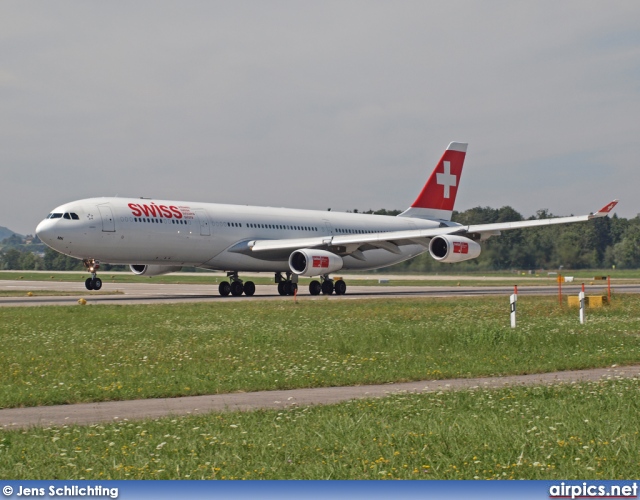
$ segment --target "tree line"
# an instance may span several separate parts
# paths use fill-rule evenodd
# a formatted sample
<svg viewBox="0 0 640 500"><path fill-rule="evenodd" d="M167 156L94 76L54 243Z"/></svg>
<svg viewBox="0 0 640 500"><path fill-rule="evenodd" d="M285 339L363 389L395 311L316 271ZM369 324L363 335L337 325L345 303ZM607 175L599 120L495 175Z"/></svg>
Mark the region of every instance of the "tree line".
<svg viewBox="0 0 640 500"><path fill-rule="evenodd" d="M46 270L67 271L84 270L84 266L81 260L64 255L46 246L36 237L29 235L23 238L15 234L10 237L5 239L0 242L0 270ZM112 266L106 265L100 267L104 270L124 270L125 266Z"/></svg>
<svg viewBox="0 0 640 500"><path fill-rule="evenodd" d="M482 252L479 258L448 267L433 260L428 253L388 268L384 271L441 272L449 269L458 271L561 269L602 268L640 268L640 217L627 219L614 216L599 218L588 222L505 231L502 235L493 237L482 243ZM0 242L0 269L31 270L84 270L81 260L65 256L45 246L35 239L28 244L15 235ZM461 212L454 212L451 220L463 224L483 224L524 220L521 214L507 206L497 209L486 207L477 207ZM547 210L541 210L528 219L541 219L553 217ZM362 212L380 215L398 215L398 210L382 210ZM122 265L112 269L126 269ZM110 267L102 267L107 271Z"/></svg>

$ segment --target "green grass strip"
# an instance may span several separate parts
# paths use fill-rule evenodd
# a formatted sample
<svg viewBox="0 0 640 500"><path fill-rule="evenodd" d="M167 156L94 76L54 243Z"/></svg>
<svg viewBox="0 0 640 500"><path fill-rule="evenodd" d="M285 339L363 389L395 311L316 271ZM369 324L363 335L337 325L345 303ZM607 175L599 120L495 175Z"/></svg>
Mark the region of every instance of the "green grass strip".
<svg viewBox="0 0 640 500"><path fill-rule="evenodd" d="M552 386L413 395L398 395L381 399L359 400L337 405L183 417L82 427L40 428L0 433L0 477L7 479L445 479L635 479L640 469L639 400L640 381L636 379Z"/></svg>
<svg viewBox="0 0 640 500"><path fill-rule="evenodd" d="M554 298L522 297L518 305L518 329L509 328L508 298L328 301L324 300L219 302L208 304L125 306L0 308L0 407L12 407L280 389L367 384L430 379L534 373L640 363L640 297L626 295L615 299L612 306L587 311L587 325L579 325L577 310L557 306Z"/></svg>

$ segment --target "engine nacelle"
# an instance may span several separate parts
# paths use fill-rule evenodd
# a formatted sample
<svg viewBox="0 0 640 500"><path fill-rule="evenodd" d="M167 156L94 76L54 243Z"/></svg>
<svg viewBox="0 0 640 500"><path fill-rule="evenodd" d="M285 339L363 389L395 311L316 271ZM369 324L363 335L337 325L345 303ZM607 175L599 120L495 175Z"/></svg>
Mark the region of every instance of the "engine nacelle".
<svg viewBox="0 0 640 500"><path fill-rule="evenodd" d="M144 276L156 276L180 271L182 268L182 266L174 266L152 265L141 265L129 265L130 269L134 274Z"/></svg>
<svg viewBox="0 0 640 500"><path fill-rule="evenodd" d="M476 258L481 254L481 246L476 242L470 239L460 236L444 235L432 238L429 245L429 251L433 259L441 262L450 263L460 262Z"/></svg>
<svg viewBox="0 0 640 500"><path fill-rule="evenodd" d="M327 251L322 250L304 249L294 251L290 256L289 261L289 266L292 272L298 275L309 276L317 276L331 273L342 269L343 265L343 259L339 256Z"/></svg>

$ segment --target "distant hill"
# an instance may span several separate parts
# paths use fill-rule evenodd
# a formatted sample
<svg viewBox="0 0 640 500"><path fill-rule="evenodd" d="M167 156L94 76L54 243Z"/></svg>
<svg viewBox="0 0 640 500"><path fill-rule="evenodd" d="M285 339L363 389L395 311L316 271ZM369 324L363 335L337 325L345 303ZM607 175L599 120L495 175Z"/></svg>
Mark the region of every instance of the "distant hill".
<svg viewBox="0 0 640 500"><path fill-rule="evenodd" d="M0 242L5 239L17 233L15 233L9 229L5 227L0 226ZM21 237L23 236L21 235L17 235Z"/></svg>

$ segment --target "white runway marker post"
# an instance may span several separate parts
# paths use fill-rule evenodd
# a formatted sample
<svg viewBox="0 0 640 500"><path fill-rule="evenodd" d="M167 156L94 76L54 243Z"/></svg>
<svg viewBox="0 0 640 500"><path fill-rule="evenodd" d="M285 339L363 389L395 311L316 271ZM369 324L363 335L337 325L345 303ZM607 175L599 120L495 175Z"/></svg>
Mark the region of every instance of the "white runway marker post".
<svg viewBox="0 0 640 500"><path fill-rule="evenodd" d="M518 285L514 286L514 292L515 293L510 296L510 312L511 324L511 328L515 328L516 326L516 315L517 293L517 286Z"/></svg>
<svg viewBox="0 0 640 500"><path fill-rule="evenodd" d="M584 282L582 285L582 290L579 294L579 312L580 324L584 324L585 318L584 312L585 304L585 291Z"/></svg>

